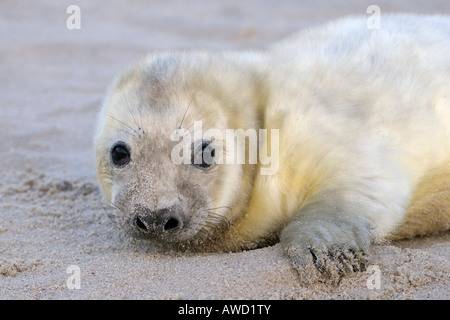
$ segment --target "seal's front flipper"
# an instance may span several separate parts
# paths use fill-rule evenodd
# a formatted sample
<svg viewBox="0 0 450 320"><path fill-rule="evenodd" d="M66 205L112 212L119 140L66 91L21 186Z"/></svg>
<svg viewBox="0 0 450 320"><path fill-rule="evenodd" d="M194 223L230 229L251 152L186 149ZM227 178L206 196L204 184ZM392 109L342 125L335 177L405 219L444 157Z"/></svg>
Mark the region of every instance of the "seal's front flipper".
<svg viewBox="0 0 450 320"><path fill-rule="evenodd" d="M282 231L280 240L285 252L298 272L302 282L310 282L318 277L336 282L346 273L351 272L364 271L367 261L367 256L374 230L373 224L367 219L343 208L323 206L318 203L313 203L302 210Z"/></svg>

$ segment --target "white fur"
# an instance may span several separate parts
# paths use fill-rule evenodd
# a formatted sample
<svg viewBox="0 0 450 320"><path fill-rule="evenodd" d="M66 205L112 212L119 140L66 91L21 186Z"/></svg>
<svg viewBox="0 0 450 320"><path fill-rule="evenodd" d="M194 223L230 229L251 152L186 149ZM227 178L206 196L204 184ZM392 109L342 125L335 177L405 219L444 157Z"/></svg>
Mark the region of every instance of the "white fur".
<svg viewBox="0 0 450 320"><path fill-rule="evenodd" d="M332 180L322 182L334 188L347 186L352 189L348 194L354 202L363 201L367 206L357 214L365 215L375 224L378 235L382 238L391 233L401 221L412 192L426 172L438 166L450 157L450 141L449 137L450 119L450 18L437 16L381 15L381 29L368 30L365 18L350 18L331 23L323 27L307 31L274 46L272 56L275 66L271 80L272 95L267 111L267 119L280 113L287 113L290 119L283 124L283 131L290 136L281 145L293 144L299 147L309 144L311 148L295 155L300 163L305 152L317 153L317 157L330 156L327 166L336 160Z"/></svg>

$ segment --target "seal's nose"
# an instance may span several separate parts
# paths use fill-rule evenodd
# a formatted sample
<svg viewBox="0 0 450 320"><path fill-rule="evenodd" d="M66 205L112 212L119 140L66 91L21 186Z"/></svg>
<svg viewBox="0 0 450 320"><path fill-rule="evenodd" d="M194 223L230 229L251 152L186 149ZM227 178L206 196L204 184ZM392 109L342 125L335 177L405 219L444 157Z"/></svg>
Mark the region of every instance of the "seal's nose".
<svg viewBox="0 0 450 320"><path fill-rule="evenodd" d="M170 230L174 230L178 229L180 225L180 221L176 218L178 217L172 216L174 217L169 217L163 227L165 231Z"/></svg>
<svg viewBox="0 0 450 320"><path fill-rule="evenodd" d="M135 223L136 227L142 230L143 231L148 231L147 225L151 226L149 225L153 224L149 221L148 220L146 216L138 215L136 215L135 219Z"/></svg>
<svg viewBox="0 0 450 320"><path fill-rule="evenodd" d="M172 208L165 208L153 211L146 209L140 208L136 214L134 220L134 224L138 229L151 235L162 235L163 233L172 232L177 230L182 227L182 222L181 220Z"/></svg>

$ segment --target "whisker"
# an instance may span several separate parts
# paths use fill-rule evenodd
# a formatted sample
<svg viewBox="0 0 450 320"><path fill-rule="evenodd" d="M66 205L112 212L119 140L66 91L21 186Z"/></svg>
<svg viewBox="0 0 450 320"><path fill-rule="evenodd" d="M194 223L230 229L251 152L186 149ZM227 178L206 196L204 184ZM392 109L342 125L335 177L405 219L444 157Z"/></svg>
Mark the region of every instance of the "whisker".
<svg viewBox="0 0 450 320"><path fill-rule="evenodd" d="M127 96L125 94L124 96L125 102L130 113L135 124L138 128L140 130L142 126L140 126L137 122L135 117L134 116L133 112L131 110L131 105Z"/></svg>
<svg viewBox="0 0 450 320"><path fill-rule="evenodd" d="M206 209L206 211L214 212L215 211L221 209L226 209L232 212L232 208L228 206L219 206L221 207L211 208Z"/></svg>
<svg viewBox="0 0 450 320"><path fill-rule="evenodd" d="M199 121L207 116L216 112L217 111L213 111L195 120L191 125L186 128L186 130L190 130L188 129L190 128L194 125L196 121Z"/></svg>
<svg viewBox="0 0 450 320"><path fill-rule="evenodd" d="M205 223L211 223L219 226L219 228L229 229L231 227L231 223L228 218L222 215L218 214L212 210L207 208L208 216L206 220ZM224 207L217 207L220 208L226 208L232 211L231 207L226 206L222 206Z"/></svg>
<svg viewBox="0 0 450 320"><path fill-rule="evenodd" d="M140 121L141 119L140 127L143 128L144 128L144 120L145 122L148 118L143 117L141 111L144 111L143 108L137 108L139 117ZM143 95L140 91L139 93L135 93L137 94L139 98L138 100L141 101L146 101L146 99L144 99ZM148 122L146 122L146 127L150 127L148 125ZM145 130L143 130L143 134L145 134ZM149 111L150 113L150 110Z"/></svg>
<svg viewBox="0 0 450 320"><path fill-rule="evenodd" d="M190 209L192 212L192 210L197 203L198 202L198 198L194 203Z"/></svg>
<svg viewBox="0 0 450 320"><path fill-rule="evenodd" d="M125 207L121 206L120 206L116 204L111 201L109 201L105 199L102 202L102 204L106 206L107 208L120 210L125 211Z"/></svg>
<svg viewBox="0 0 450 320"><path fill-rule="evenodd" d="M191 105L191 103L189 103L184 113L179 126L178 125L178 129L181 129L181 127L187 113L187 112L189 109Z"/></svg>
<svg viewBox="0 0 450 320"><path fill-rule="evenodd" d="M106 125L120 131L124 132L134 137L136 137L136 135L135 134L123 129L110 125Z"/></svg>
<svg viewBox="0 0 450 320"><path fill-rule="evenodd" d="M121 120L114 117L106 113L105 114L105 115L111 118L116 121L121 123L130 129L135 133L136 131L135 129L126 123L122 121Z"/></svg>

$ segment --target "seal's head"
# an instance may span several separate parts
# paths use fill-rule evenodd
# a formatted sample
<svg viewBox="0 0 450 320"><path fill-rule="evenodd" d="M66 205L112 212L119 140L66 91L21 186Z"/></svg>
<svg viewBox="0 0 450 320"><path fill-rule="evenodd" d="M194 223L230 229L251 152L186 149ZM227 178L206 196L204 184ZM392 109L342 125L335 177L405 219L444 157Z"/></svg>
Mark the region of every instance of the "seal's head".
<svg viewBox="0 0 450 320"><path fill-rule="evenodd" d="M244 105L255 104L255 83L249 78L251 73L245 73L233 63L218 63L216 58L204 53L175 52L150 56L139 62L120 76L110 88L99 116L95 144L98 178L107 204L114 208L130 233L152 239L174 243L191 243L195 239L205 241L240 217L249 197L254 170L253 166L239 164L219 165L214 161L219 149L226 153L222 138L226 128L256 128L258 124L254 108L242 109ZM214 127L212 135L196 137L192 133L197 121L201 121L202 133ZM180 148L180 140L189 141ZM209 161L205 161L205 151L208 151ZM192 140L181 139L188 135ZM182 154L182 161L177 160Z"/></svg>

